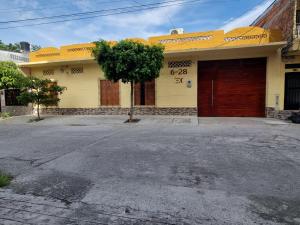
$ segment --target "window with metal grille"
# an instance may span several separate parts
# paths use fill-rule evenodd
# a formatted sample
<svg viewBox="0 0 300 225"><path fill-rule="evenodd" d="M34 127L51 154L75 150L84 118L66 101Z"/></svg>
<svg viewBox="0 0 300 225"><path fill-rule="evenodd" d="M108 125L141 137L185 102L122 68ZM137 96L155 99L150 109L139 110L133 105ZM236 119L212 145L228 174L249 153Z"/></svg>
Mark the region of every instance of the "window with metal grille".
<svg viewBox="0 0 300 225"><path fill-rule="evenodd" d="M20 94L20 90L18 89L9 89L5 90L5 102L6 106L19 106L24 105L20 103L17 98Z"/></svg>
<svg viewBox="0 0 300 225"><path fill-rule="evenodd" d="M296 15L296 24L300 24L300 10L297 10Z"/></svg>
<svg viewBox="0 0 300 225"><path fill-rule="evenodd" d="M52 69L45 69L47 70L43 70L43 75L46 76L50 75L54 75L54 70Z"/></svg>
<svg viewBox="0 0 300 225"><path fill-rule="evenodd" d="M296 72L294 73L286 73L285 78L285 110L299 110L300 108L300 73Z"/></svg>
<svg viewBox="0 0 300 225"><path fill-rule="evenodd" d="M192 65L192 61L190 60L185 60L181 61L172 61L168 62L168 67L171 68L186 67L190 67Z"/></svg>
<svg viewBox="0 0 300 225"><path fill-rule="evenodd" d="M296 36L298 36L299 38L300 34L300 10L297 10L296 15Z"/></svg>
<svg viewBox="0 0 300 225"><path fill-rule="evenodd" d="M293 69L300 68L300 64L298 63L296 64L286 64L285 67L287 69Z"/></svg>
<svg viewBox="0 0 300 225"><path fill-rule="evenodd" d="M71 70L71 74L79 74L83 73L83 67L72 67Z"/></svg>

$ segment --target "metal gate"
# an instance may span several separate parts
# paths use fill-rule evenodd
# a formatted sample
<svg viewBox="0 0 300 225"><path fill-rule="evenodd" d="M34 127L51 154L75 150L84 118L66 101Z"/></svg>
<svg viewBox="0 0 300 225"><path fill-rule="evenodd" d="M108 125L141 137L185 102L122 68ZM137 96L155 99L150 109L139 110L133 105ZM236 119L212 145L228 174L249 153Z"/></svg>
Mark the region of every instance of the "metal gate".
<svg viewBox="0 0 300 225"><path fill-rule="evenodd" d="M299 110L300 108L300 72L290 72L285 74L285 110Z"/></svg>

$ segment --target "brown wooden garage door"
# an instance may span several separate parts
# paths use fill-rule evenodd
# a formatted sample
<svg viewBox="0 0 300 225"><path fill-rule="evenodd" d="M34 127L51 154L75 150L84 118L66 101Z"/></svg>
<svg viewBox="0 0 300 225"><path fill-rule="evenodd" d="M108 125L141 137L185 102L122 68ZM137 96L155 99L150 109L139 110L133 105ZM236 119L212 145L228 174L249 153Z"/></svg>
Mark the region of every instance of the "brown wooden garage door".
<svg viewBox="0 0 300 225"><path fill-rule="evenodd" d="M119 82L114 82L107 80L100 80L100 95L101 105L106 106L114 106L119 105Z"/></svg>
<svg viewBox="0 0 300 225"><path fill-rule="evenodd" d="M210 61L202 61L198 63L198 116L204 116L245 117L265 117L265 98L266 76L266 58L257 58L255 59L242 59L232 60Z"/></svg>

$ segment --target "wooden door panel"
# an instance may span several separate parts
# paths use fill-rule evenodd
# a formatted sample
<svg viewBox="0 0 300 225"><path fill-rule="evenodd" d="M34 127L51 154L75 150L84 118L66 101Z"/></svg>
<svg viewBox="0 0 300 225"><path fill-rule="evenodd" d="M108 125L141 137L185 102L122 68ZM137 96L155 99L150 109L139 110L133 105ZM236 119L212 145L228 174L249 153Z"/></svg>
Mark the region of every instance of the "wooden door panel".
<svg viewBox="0 0 300 225"><path fill-rule="evenodd" d="M139 83L135 83L134 88L134 105L141 105L141 84Z"/></svg>
<svg viewBox="0 0 300 225"><path fill-rule="evenodd" d="M198 68L198 116L212 116L213 114L212 106L213 106L212 102L213 94L213 86L212 80L214 79L214 75L215 71L214 65L207 66L206 63L199 63Z"/></svg>
<svg viewBox="0 0 300 225"><path fill-rule="evenodd" d="M100 80L100 95L101 105L106 106L114 106L119 105L119 82L114 82L107 80Z"/></svg>
<svg viewBox="0 0 300 225"><path fill-rule="evenodd" d="M199 63L198 86L198 116L237 116L239 117L244 116L263 117L265 114L265 97L266 75L266 59L247 59L245 60L235 60L217 61L209 62L210 66L203 69L199 66L206 62ZM213 88L211 88L210 82L213 82ZM210 93L212 96L210 101L209 97ZM209 102L211 102L213 106L209 106Z"/></svg>
<svg viewBox="0 0 300 225"><path fill-rule="evenodd" d="M155 80L151 80L153 81L149 81L145 82L145 105L153 105L154 107L155 103Z"/></svg>
<svg viewBox="0 0 300 225"><path fill-rule="evenodd" d="M151 80L153 81L147 81L142 84L140 83L136 83L134 86L134 93L135 105L155 105L155 80Z"/></svg>

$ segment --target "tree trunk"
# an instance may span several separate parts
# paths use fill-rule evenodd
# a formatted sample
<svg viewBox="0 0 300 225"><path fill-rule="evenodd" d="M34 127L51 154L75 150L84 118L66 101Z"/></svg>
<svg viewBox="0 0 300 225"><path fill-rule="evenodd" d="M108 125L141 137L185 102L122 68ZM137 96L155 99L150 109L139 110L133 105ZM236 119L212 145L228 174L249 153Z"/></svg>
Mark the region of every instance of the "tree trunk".
<svg viewBox="0 0 300 225"><path fill-rule="evenodd" d="M38 118L40 121L40 111L39 110L40 106L38 102L37 107L37 112Z"/></svg>
<svg viewBox="0 0 300 225"><path fill-rule="evenodd" d="M129 122L132 122L133 118L134 108L134 81L132 81L130 82L131 86L131 94L130 92L131 96L131 100L130 111L129 118Z"/></svg>

